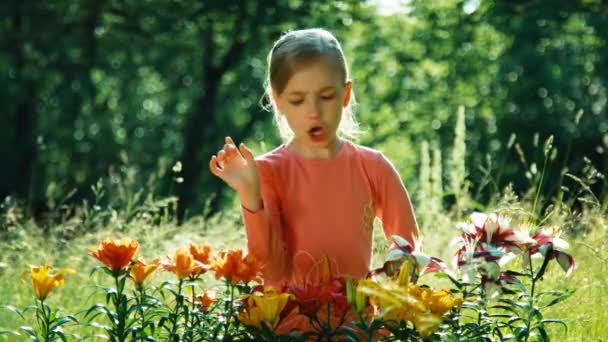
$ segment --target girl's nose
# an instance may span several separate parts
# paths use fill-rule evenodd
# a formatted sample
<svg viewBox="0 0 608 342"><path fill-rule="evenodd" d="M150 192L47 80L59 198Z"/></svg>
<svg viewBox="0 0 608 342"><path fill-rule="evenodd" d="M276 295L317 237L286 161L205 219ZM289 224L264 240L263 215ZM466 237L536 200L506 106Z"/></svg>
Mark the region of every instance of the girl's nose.
<svg viewBox="0 0 608 342"><path fill-rule="evenodd" d="M320 101L315 99L310 102L308 108L307 107L308 116L313 117L315 118L320 116L321 114L321 106Z"/></svg>

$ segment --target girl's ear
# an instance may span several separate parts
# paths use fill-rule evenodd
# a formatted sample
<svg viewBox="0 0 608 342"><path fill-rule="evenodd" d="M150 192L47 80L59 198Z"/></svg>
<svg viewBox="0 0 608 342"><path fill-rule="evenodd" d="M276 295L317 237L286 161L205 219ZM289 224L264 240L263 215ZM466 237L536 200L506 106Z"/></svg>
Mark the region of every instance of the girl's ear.
<svg viewBox="0 0 608 342"><path fill-rule="evenodd" d="M271 94L273 105L280 115L280 113L282 113L279 102L280 100L280 98L278 94L274 91L272 91Z"/></svg>
<svg viewBox="0 0 608 342"><path fill-rule="evenodd" d="M351 98L352 86L352 81L347 81L345 85L344 91L344 95L343 106L344 107L348 106L349 103Z"/></svg>

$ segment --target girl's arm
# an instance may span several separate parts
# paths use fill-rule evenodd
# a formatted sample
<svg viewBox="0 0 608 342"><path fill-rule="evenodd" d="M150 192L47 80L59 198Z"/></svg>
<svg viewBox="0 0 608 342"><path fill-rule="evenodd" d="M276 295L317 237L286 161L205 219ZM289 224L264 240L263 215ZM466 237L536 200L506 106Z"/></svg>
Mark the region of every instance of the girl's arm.
<svg viewBox="0 0 608 342"><path fill-rule="evenodd" d="M290 259L286 257L286 250L276 196L271 182L274 178L268 174L271 169L268 164L259 167L251 151L243 143L237 148L231 137L226 137L224 148L211 158L209 164L210 171L225 182L238 193L243 209L243 216L247 232L248 246L249 250L264 266L264 276L273 279L279 277L285 272Z"/></svg>
<svg viewBox="0 0 608 342"><path fill-rule="evenodd" d="M288 275L291 263L283 230L278 198L275 188L274 182L276 178L273 173L270 165L263 165L263 161L258 161L258 169L260 173L261 191L261 202L258 210L250 210L242 201L242 213L247 235L248 250L264 263L264 278L267 280L274 280L281 279Z"/></svg>
<svg viewBox="0 0 608 342"><path fill-rule="evenodd" d="M375 185L375 190L376 214L382 221L385 237L389 238L393 235L399 235L405 239L414 247L416 247L419 231L414 212L409 195L397 171L391 162L383 155L383 154L378 153L374 166L375 174L373 178Z"/></svg>

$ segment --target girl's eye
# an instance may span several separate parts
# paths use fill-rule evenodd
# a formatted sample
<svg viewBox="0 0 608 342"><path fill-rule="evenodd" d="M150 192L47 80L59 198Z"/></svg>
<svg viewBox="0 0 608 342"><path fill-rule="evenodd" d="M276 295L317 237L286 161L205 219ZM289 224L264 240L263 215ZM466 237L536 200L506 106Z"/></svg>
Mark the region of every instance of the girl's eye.
<svg viewBox="0 0 608 342"><path fill-rule="evenodd" d="M299 105L303 103L303 100L290 100L289 103L293 105Z"/></svg>
<svg viewBox="0 0 608 342"><path fill-rule="evenodd" d="M326 95L322 95L322 99L326 100L330 100L334 98L335 94L328 94Z"/></svg>

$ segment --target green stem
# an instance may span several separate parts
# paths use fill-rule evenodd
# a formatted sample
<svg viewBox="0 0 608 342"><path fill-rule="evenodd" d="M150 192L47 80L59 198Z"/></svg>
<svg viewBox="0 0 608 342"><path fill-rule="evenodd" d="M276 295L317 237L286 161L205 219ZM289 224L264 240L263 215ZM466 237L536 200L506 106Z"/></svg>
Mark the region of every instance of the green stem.
<svg viewBox="0 0 608 342"><path fill-rule="evenodd" d="M540 213L536 212L539 199L542 188L545 173L547 164L547 159L549 158L545 155L544 161L543 162L543 166L542 170L541 175L535 196L532 212L534 216L535 222L538 222L539 220Z"/></svg>
<svg viewBox="0 0 608 342"><path fill-rule="evenodd" d="M232 285L230 280L226 280L229 288L230 296L230 300L228 304L228 312L227 310L228 316L226 320L225 333L224 339L228 334L228 332L232 315L234 296L234 286Z"/></svg>
<svg viewBox="0 0 608 342"><path fill-rule="evenodd" d="M49 314L47 314L47 311L45 306L44 299L40 300L39 299L40 309L40 310L42 317L37 317L37 319L42 326L42 337L43 341L47 342L50 341L51 334L50 329Z"/></svg>
<svg viewBox="0 0 608 342"><path fill-rule="evenodd" d="M141 284L138 290L139 293L137 297L137 301L139 306L139 311L141 319L141 331L142 335L144 334L145 326L145 312L144 308L145 294L145 290Z"/></svg>
<svg viewBox="0 0 608 342"><path fill-rule="evenodd" d="M193 285L192 288L192 301L190 319L190 325L189 329L193 332L192 333L191 339L194 340L194 332L193 328L195 325L195 317L196 315L194 314L196 307L196 302L195 304L196 298L195 289Z"/></svg>
<svg viewBox="0 0 608 342"><path fill-rule="evenodd" d="M534 269L532 260L532 256L531 256L528 251L529 259L529 265L531 282L531 287L530 294L528 302L529 307L526 319L526 334L524 340L524 342L528 341L529 335L530 337L531 314L533 309L534 301L535 284L536 282Z"/></svg>
<svg viewBox="0 0 608 342"><path fill-rule="evenodd" d="M114 277L117 294L116 292L116 298L114 302L115 307L116 311L117 319L116 329L117 337L120 342L124 342L126 337L125 334L125 312L123 309L124 302L123 304L122 299L123 286L121 288L119 279L120 275L115 273Z"/></svg>
<svg viewBox="0 0 608 342"><path fill-rule="evenodd" d="M176 299L176 303L174 313L174 318L172 321L173 324L170 336L170 340L173 341L175 336L177 332L179 312L180 307L181 309L182 301L182 293L183 279L180 279L178 285L178 293ZM176 341L178 340L180 339L176 339Z"/></svg>

